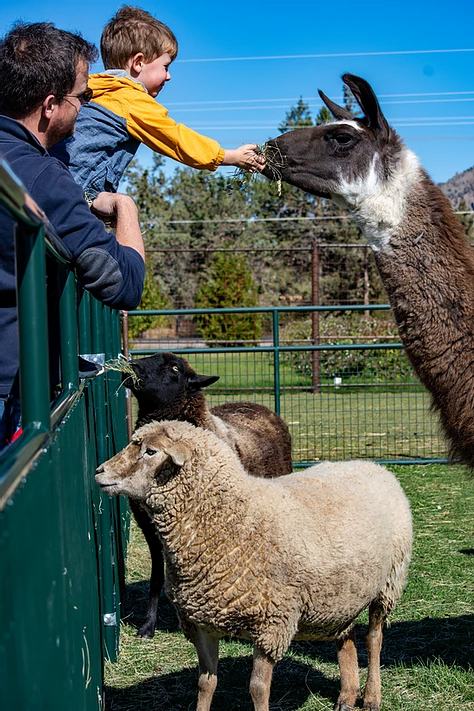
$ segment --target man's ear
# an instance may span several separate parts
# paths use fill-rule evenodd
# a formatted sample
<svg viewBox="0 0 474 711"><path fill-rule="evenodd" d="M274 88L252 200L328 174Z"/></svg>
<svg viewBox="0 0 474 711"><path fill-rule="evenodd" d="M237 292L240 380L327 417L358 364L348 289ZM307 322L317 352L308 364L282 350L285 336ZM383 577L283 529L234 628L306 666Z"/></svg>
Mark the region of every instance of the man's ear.
<svg viewBox="0 0 474 711"><path fill-rule="evenodd" d="M58 105L58 101L56 97L52 94L46 97L42 103L42 113L45 118L50 119L54 111L56 106Z"/></svg>
<svg viewBox="0 0 474 711"><path fill-rule="evenodd" d="M182 467L191 457L191 450L189 446L181 442L174 442L164 447L163 451L169 455L175 465Z"/></svg>

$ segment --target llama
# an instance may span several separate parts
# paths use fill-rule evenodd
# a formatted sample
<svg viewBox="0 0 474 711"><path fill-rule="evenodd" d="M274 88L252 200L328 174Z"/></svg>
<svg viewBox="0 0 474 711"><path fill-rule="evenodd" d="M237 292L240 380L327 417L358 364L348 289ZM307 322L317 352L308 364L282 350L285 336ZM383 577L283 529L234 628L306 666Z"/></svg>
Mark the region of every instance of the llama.
<svg viewBox="0 0 474 711"><path fill-rule="evenodd" d="M363 118L356 118L319 91L320 96L336 119L328 124L295 130L269 141L268 145L281 154L281 179L313 195L330 199L349 211L363 232L374 253L376 263L390 301L401 339L410 360L421 381L431 394L434 408L439 411L442 426L449 441L452 454L472 467L474 463L474 256L463 229L448 200L420 165L418 159L388 124L371 87L364 79L346 73L342 78L354 95L363 113ZM263 173L269 178L275 178L267 167Z"/></svg>

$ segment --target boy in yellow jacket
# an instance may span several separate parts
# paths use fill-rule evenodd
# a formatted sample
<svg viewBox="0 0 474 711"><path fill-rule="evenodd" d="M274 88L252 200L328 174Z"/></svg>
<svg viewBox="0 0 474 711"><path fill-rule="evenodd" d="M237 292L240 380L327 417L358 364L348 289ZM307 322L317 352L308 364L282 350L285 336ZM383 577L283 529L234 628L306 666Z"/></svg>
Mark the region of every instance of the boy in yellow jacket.
<svg viewBox="0 0 474 711"><path fill-rule="evenodd" d="M74 135L53 149L51 153L68 165L75 179L83 188L87 198L92 199L101 191L115 192L126 168L141 143L158 152L190 167L212 171L221 165L235 166L253 172L260 172L266 163L264 157L255 153L256 144L247 144L233 150L225 150L214 140L200 134L170 118L166 109L154 100L170 78L169 67L177 55L178 47L176 37L168 27L140 8L123 6L105 27L101 39L101 55L106 71L89 76L89 86L93 99L82 106L78 116Z"/></svg>

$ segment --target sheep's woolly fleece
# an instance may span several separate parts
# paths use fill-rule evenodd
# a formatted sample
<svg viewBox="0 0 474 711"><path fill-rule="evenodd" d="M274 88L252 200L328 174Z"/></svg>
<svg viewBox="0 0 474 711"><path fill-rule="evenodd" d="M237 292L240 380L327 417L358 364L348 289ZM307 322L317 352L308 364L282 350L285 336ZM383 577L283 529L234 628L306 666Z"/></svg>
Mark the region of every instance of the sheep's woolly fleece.
<svg viewBox="0 0 474 711"><path fill-rule="evenodd" d="M187 622L222 636L228 634L252 639L276 661L284 655L292 639L335 639L348 629L360 612L375 599L389 612L402 593L406 580L412 540L411 516L408 502L396 478L382 466L366 461L323 463L304 471L269 481L248 476L231 448L210 432L183 422L162 422L143 426L135 433L124 469L153 468L152 457L149 464L136 464L139 448L154 447L163 452L177 452L184 465L178 467L168 458L150 478L143 499L163 540L168 569L167 592L179 612L185 633ZM141 473L132 473L129 485Z"/></svg>

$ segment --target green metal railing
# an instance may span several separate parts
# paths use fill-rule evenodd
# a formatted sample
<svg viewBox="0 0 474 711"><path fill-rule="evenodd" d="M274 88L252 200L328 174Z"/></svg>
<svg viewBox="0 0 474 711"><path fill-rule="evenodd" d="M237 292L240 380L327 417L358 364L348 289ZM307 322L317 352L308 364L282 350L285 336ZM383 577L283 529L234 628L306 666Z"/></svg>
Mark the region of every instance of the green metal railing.
<svg viewBox="0 0 474 711"><path fill-rule="evenodd" d="M124 580L123 559L129 517L122 501L103 496L93 480L96 466L127 444L125 400L118 373L110 372L90 378L79 377L78 354L99 354L102 359L116 358L121 349L120 315L96 301L77 284L57 237L5 162L0 163L0 201L17 222L15 239L20 357L22 435L0 454L0 709L5 710L86 711L103 708L102 676L104 655L114 660L118 646L121 592ZM48 319L58 320L61 382L52 394L48 337ZM49 286L57 293L57 304L47 289L46 270L47 261Z"/></svg>
<svg viewBox="0 0 474 711"><path fill-rule="evenodd" d="M430 398L411 369L399 340L350 343L327 343L318 337L304 343L282 341L282 320L301 319L305 314L355 312L362 316L368 312L387 312L391 307L385 304L347 306L305 306L168 310L139 310L128 312L131 318L154 315L165 316L193 317L205 314L262 314L270 326L271 335L258 344L244 344L230 347L217 343L180 347L179 339L174 339L169 346L163 338L154 349L136 340L131 350L131 356L147 356L161 349L184 355L199 372L221 376L218 383L205 392L211 406L230 400L252 400L268 406L284 417L292 433L294 467L305 467L323 459L369 458L386 464L447 462L447 447L435 416L430 412ZM324 359L328 360L328 355L339 353L341 361L348 360L358 351L371 366L372 377L362 374L336 380L333 372L324 369ZM295 361L302 354L308 354L306 375L301 375L301 365ZM395 366L399 371L399 376L389 370ZM314 374L317 369L318 381L314 382ZM352 334L352 340L358 340L357 334Z"/></svg>

